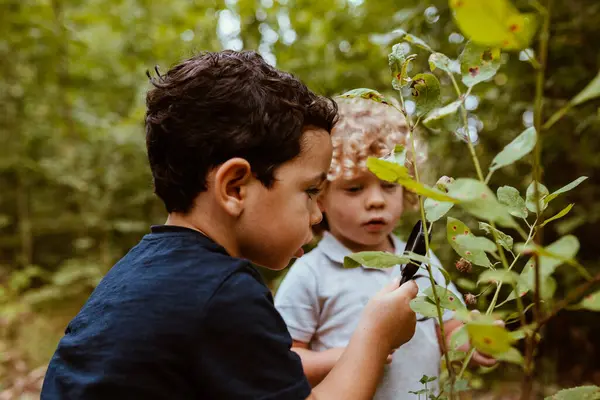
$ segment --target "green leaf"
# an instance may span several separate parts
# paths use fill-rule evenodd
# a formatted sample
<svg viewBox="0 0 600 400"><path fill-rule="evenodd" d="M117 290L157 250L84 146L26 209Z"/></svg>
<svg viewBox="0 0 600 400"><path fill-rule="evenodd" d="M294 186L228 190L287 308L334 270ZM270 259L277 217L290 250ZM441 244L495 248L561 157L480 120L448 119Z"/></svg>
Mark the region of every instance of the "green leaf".
<svg viewBox="0 0 600 400"><path fill-rule="evenodd" d="M452 60L444 54L435 52L430 55L428 62L432 72L437 68L441 69L441 70L451 74L453 73L452 68Z"/></svg>
<svg viewBox="0 0 600 400"><path fill-rule="evenodd" d="M387 98L387 97L375 90L366 88L357 88L344 93L339 97L346 98L361 98L375 101L376 102L385 104L393 106L393 102Z"/></svg>
<svg viewBox="0 0 600 400"><path fill-rule="evenodd" d="M471 291L475 290L477 287L475 283L465 278L459 277L455 282L458 286L466 290Z"/></svg>
<svg viewBox="0 0 600 400"><path fill-rule="evenodd" d="M552 217L544 221L544 223L539 227L542 227L546 225L548 223L555 220L563 217L570 212L570 211L574 205L574 203L572 203L570 204L558 213Z"/></svg>
<svg viewBox="0 0 600 400"><path fill-rule="evenodd" d="M462 81L466 86L471 87L479 83L492 78L497 72L500 67L500 50L484 46L478 45L473 42L468 42L459 58L461 67Z"/></svg>
<svg viewBox="0 0 600 400"><path fill-rule="evenodd" d="M367 160L367 168L379 178L386 181L398 183L399 184L419 195L441 201L456 203L457 200L445 194L438 190L423 184L416 181L410 176L406 167L398 165L394 162L384 160L374 157L369 157Z"/></svg>
<svg viewBox="0 0 600 400"><path fill-rule="evenodd" d="M494 231L499 242L507 251L511 251L513 246L513 239L512 237L484 222L479 222L479 229L483 230L488 234L493 236Z"/></svg>
<svg viewBox="0 0 600 400"><path fill-rule="evenodd" d="M509 351L514 340L505 328L497 325L483 324L475 322L468 322L466 325L471 343L476 349L486 354L494 355L505 353Z"/></svg>
<svg viewBox="0 0 600 400"><path fill-rule="evenodd" d="M564 389L551 396L546 397L545 400L600 400L600 386L582 386L568 389Z"/></svg>
<svg viewBox="0 0 600 400"><path fill-rule="evenodd" d="M428 298L425 296L420 296L415 298L410 302L410 306L413 311L422 315L426 317L437 317L437 309L435 305L428 301Z"/></svg>
<svg viewBox="0 0 600 400"><path fill-rule="evenodd" d="M430 198L426 198L424 202L424 208L426 215L426 217L429 222L433 222L438 220L446 214L455 204L448 202L442 202Z"/></svg>
<svg viewBox="0 0 600 400"><path fill-rule="evenodd" d="M421 384L425 384L437 380L437 377L430 377L426 375L423 375L419 381Z"/></svg>
<svg viewBox="0 0 600 400"><path fill-rule="evenodd" d="M487 252L492 252L496 251L496 246L494 242L484 237L478 237L471 235L458 235L456 241L456 243L464 248L473 252L479 250Z"/></svg>
<svg viewBox="0 0 600 400"><path fill-rule="evenodd" d="M528 216L528 212L525 201L520 195L519 191L515 188L510 186L501 186L497 191L498 201L502 204L508 207L509 213L514 216L520 218L525 218Z"/></svg>
<svg viewBox="0 0 600 400"><path fill-rule="evenodd" d="M422 121L426 126L431 124L433 122L445 117L456 113L462 103L462 100L457 100L442 107L434 110L429 113L427 117Z"/></svg>
<svg viewBox="0 0 600 400"><path fill-rule="evenodd" d="M581 104L587 101L595 98L600 97L600 71L593 80L577 95L571 100L571 104L574 106Z"/></svg>
<svg viewBox="0 0 600 400"><path fill-rule="evenodd" d="M481 219L495 222L499 225L513 227L517 225L504 205L500 204L493 193L486 184L477 180L468 178L458 178L449 187L448 195L460 201L461 207L467 212Z"/></svg>
<svg viewBox="0 0 600 400"><path fill-rule="evenodd" d="M516 349L516 348L512 347L507 351L503 353L497 354L496 353L495 358L498 360L520 365L523 365L524 361L522 354Z"/></svg>
<svg viewBox="0 0 600 400"><path fill-rule="evenodd" d="M398 144L394 147L394 149L392 155L393 161L399 165L404 166L405 166L406 160L407 150L405 146Z"/></svg>
<svg viewBox="0 0 600 400"><path fill-rule="evenodd" d="M406 263L410 260L408 257L398 256L394 254L380 251L365 251L352 254L348 256L344 257L344 268L356 268L364 265L365 266L373 268L387 268Z"/></svg>
<svg viewBox="0 0 600 400"><path fill-rule="evenodd" d="M532 212L537 214L538 211L536 206L535 187L536 181L533 181L529 186L526 193L526 206L528 210ZM549 193L548 189L542 184L538 182L538 195L537 202L539 205L539 210L542 211L546 209L547 205L543 200Z"/></svg>
<svg viewBox="0 0 600 400"><path fill-rule="evenodd" d="M524 131L511 142L494 158L490 167L490 171L494 171L505 166L507 166L515 162L523 157L533 150L534 147L537 140L536 131L534 127L530 127Z"/></svg>
<svg viewBox="0 0 600 400"><path fill-rule="evenodd" d="M472 235L470 230L464 223L457 219L448 216L447 221L447 240L455 251L462 257L474 264L488 268L490 268L491 264L485 252L481 250L474 251L470 251L462 246L457 241L458 237L462 235Z"/></svg>
<svg viewBox="0 0 600 400"><path fill-rule="evenodd" d="M522 14L507 0L450 0L450 5L453 11L453 15L459 28L466 37L482 45L495 46L511 50L528 48L537 28L537 21L534 15L528 13Z"/></svg>
<svg viewBox="0 0 600 400"><path fill-rule="evenodd" d="M410 85L411 93L411 98L415 103L415 112L417 116L424 116L441 104L440 95L440 84L435 75L428 73L422 73L414 76Z"/></svg>
<svg viewBox="0 0 600 400"><path fill-rule="evenodd" d="M440 301L440 306L446 309L453 310L462 309L466 309L465 305L460 301L460 297L448 289L435 284L436 293ZM435 301L433 294L433 290L430 285L424 292L425 295L428 296L431 301Z"/></svg>
<svg viewBox="0 0 600 400"><path fill-rule="evenodd" d="M433 52L433 50L425 41L414 35L407 33L400 29L396 30L401 34L400 39L410 43L414 44L419 47L430 52Z"/></svg>
<svg viewBox="0 0 600 400"><path fill-rule="evenodd" d="M544 198L544 202L547 204L548 203L559 195L568 191L572 190L588 178L587 176L583 176L578 178L570 183L555 191Z"/></svg>
<svg viewBox="0 0 600 400"><path fill-rule="evenodd" d="M579 307L582 308L594 311L600 311L600 291L587 295L579 304Z"/></svg>
<svg viewBox="0 0 600 400"><path fill-rule="evenodd" d="M517 284L520 278L516 272L503 269L496 270L488 270L483 272L479 277L477 284L484 282L500 283L498 282L507 283L513 285Z"/></svg>
<svg viewBox="0 0 600 400"><path fill-rule="evenodd" d="M407 79L407 70L410 62L416 58L416 54L407 55L403 52L401 44L395 44L392 48L392 52L388 56L388 63L392 77L392 85L394 89L399 90L409 82Z"/></svg>
<svg viewBox="0 0 600 400"><path fill-rule="evenodd" d="M469 339L468 333L465 324L452 332L450 339L450 350L456 350L460 347L468 343Z"/></svg>

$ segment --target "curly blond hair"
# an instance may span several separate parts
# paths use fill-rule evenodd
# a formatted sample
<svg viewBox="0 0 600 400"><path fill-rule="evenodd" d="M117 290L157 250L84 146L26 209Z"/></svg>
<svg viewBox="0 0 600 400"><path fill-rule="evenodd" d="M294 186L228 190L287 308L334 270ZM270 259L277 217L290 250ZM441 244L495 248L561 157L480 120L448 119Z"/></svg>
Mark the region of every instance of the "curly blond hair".
<svg viewBox="0 0 600 400"><path fill-rule="evenodd" d="M402 113L392 106L361 98L337 98L338 110L338 121L332 131L333 156L331 166L327 178L330 181L342 178L351 180L358 173L368 170L366 164L368 157L383 157L391 154L396 145L403 145L407 148L406 165L411 176L414 176L414 165L415 161L420 164L425 158L425 151L422 145L415 143L417 157L415 157L411 149L408 125ZM418 204L416 195L410 191L404 190L404 205L406 209L414 209ZM395 106L399 108L399 104L395 102Z"/></svg>

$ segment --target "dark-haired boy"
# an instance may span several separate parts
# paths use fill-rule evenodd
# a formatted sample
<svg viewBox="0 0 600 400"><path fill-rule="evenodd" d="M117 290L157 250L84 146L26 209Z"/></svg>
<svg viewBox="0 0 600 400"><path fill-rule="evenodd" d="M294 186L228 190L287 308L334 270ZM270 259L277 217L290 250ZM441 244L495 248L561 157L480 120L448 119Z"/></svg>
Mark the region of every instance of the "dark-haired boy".
<svg viewBox="0 0 600 400"><path fill-rule="evenodd" d="M368 303L361 323L342 358L326 379L311 391L298 357L290 349L292 341L283 321L274 308L271 295L250 262L276 270L284 268L293 256L302 255L301 247L311 239L311 227L323 218L316 202L331 161L332 149L329 133L336 119L336 104L309 91L299 80L266 64L255 52L205 53L181 63L153 81L154 88L147 95L146 141L156 194L162 199L169 214L166 225L158 226L110 270L77 316L71 321L48 367L41 399L98 399L119 398L168 399L192 398L211 399L364 399L372 397L388 354L413 336L416 317L407 304L417 294L414 283L397 290L398 282L391 283Z"/></svg>

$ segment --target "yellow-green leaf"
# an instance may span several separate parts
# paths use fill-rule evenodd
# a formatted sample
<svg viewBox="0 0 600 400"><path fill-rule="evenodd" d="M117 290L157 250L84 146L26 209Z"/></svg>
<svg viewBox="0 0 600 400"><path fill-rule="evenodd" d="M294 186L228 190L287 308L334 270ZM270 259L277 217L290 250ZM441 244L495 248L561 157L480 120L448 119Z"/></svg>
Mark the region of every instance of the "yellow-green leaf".
<svg viewBox="0 0 600 400"><path fill-rule="evenodd" d="M516 349L516 348L512 347L507 351L503 353L497 354L496 353L495 358L498 360L520 365L523 365L524 361L522 354Z"/></svg>
<svg viewBox="0 0 600 400"><path fill-rule="evenodd" d="M465 85L470 87L492 78L497 72L500 67L500 52L497 48L493 48L476 44L473 42L468 42L459 58L461 68L462 80Z"/></svg>
<svg viewBox="0 0 600 400"><path fill-rule="evenodd" d="M488 268L492 266L487 256L484 251L480 250L471 251L460 245L457 241L458 237L462 235L472 235L471 231L464 223L457 219L448 216L447 221L447 240L455 251L462 257L474 264Z"/></svg>
<svg viewBox="0 0 600 400"><path fill-rule="evenodd" d="M529 186L526 193L526 206L528 210L534 213L538 214L538 208L536 205L536 198L535 187L536 181L533 181ZM540 212L547 208L547 203L542 200L549 194L548 189L542 183L537 183L538 187L538 193L537 203L539 204L539 208Z"/></svg>
<svg viewBox="0 0 600 400"><path fill-rule="evenodd" d="M468 333L465 324L452 332L450 339L450 350L456 350L460 347L468 343L469 339Z"/></svg>
<svg viewBox="0 0 600 400"><path fill-rule="evenodd" d="M468 250L473 251L481 250L487 252L493 252L497 250L496 246L494 242L484 237L478 237L471 235L459 235L456 240L457 244L463 247Z"/></svg>
<svg viewBox="0 0 600 400"><path fill-rule="evenodd" d="M344 93L339 97L346 98L362 98L393 106L392 101L382 94L375 90L366 88L357 88Z"/></svg>
<svg viewBox="0 0 600 400"><path fill-rule="evenodd" d="M548 223L563 217L564 216L569 213L572 208L574 205L574 203L572 203L570 204L558 213L552 217L544 221L544 223L540 226L542 227L546 225Z"/></svg>
<svg viewBox="0 0 600 400"><path fill-rule="evenodd" d="M380 251L365 251L363 252L354 253L344 258L344 268L356 268L361 266L365 266L373 268L387 268L406 263L410 260L408 257L398 256L394 254Z"/></svg>
<svg viewBox="0 0 600 400"><path fill-rule="evenodd" d="M479 229L483 230L487 233L493 237L493 233L495 233L497 238L499 242L507 251L511 251L513 246L513 238L509 235L508 235L501 231L492 227L492 226L488 224L483 222L479 222Z"/></svg>
<svg viewBox="0 0 600 400"><path fill-rule="evenodd" d="M452 61L445 55L441 53L435 52L430 55L428 62L432 72L437 68L441 69L441 70L451 74L453 73L452 68Z"/></svg>
<svg viewBox="0 0 600 400"><path fill-rule="evenodd" d="M582 308L594 311L600 311L600 291L587 295L579 304L579 307Z"/></svg>
<svg viewBox="0 0 600 400"><path fill-rule="evenodd" d="M577 95L571 100L571 105L575 106L600 96L600 71L593 80Z"/></svg>
<svg viewBox="0 0 600 400"><path fill-rule="evenodd" d="M509 351L514 340L509 333L504 327L497 325L483 324L475 322L467 322L467 330L472 345L478 350L486 354L495 355L505 353Z"/></svg>
<svg viewBox="0 0 600 400"><path fill-rule="evenodd" d="M422 73L414 76L410 85L411 93L411 98L415 103L415 112L417 116L424 116L440 105L440 84L435 75L428 73Z"/></svg>
<svg viewBox="0 0 600 400"><path fill-rule="evenodd" d="M448 289L435 284L436 293L440 301L440 306L446 309L453 310L462 309L466 309L465 305L461 302L460 297ZM431 286L424 291L424 293L432 302L435 301L433 294L433 290Z"/></svg>
<svg viewBox="0 0 600 400"><path fill-rule="evenodd" d="M431 122L436 121L447 116L455 114L462 104L462 100L457 100L442 107L434 110L429 113L427 117L422 122L427 126L431 124Z"/></svg>
<svg viewBox="0 0 600 400"><path fill-rule="evenodd" d="M508 283L512 285L518 284L517 283L520 278L516 272L503 269L499 269L497 270L488 270L483 272L479 277L478 284L483 282L488 283L488 282L495 283Z"/></svg>
<svg viewBox="0 0 600 400"><path fill-rule="evenodd" d="M408 55L403 52L401 44L395 44L392 48L392 52L388 56L388 62L392 79L392 86L397 90L399 90L409 82L407 79L407 70L410 62L416 58L415 54Z"/></svg>
<svg viewBox="0 0 600 400"><path fill-rule="evenodd" d="M443 202L430 198L426 198L424 204L424 208L426 215L426 217L429 222L433 222L438 220L442 217L452 208L454 204L450 202Z"/></svg>
<svg viewBox="0 0 600 400"><path fill-rule="evenodd" d="M600 400L600 386L584 386L567 389L562 390L551 396L546 397L545 400Z"/></svg>
<svg viewBox="0 0 600 400"><path fill-rule="evenodd" d="M559 195L568 191L572 190L588 178L587 176L582 176L573 181L550 194L543 199L546 204L553 200L555 198Z"/></svg>
<svg viewBox="0 0 600 400"><path fill-rule="evenodd" d="M510 214L516 217L521 218L525 218L528 216L528 212L525 201L520 195L519 191L515 188L510 186L503 186L497 189L498 201L507 207Z"/></svg>
<svg viewBox="0 0 600 400"><path fill-rule="evenodd" d="M437 310L435 305L428 301L428 298L425 296L420 296L410 301L410 306L413 311L422 315L426 317L437 317Z"/></svg>

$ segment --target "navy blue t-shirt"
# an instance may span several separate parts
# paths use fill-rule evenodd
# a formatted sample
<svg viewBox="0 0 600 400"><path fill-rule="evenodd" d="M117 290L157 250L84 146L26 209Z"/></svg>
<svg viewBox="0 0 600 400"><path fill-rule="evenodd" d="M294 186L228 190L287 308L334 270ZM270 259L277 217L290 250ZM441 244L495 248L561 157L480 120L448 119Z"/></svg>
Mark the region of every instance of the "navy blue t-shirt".
<svg viewBox="0 0 600 400"><path fill-rule="evenodd" d="M247 261L229 256L223 248L197 231L181 227L155 226L150 233L108 272L79 313L69 324L50 363L44 382L41 399L306 399L311 390L303 371L299 357L290 350L292 340L283 320L274 307L271 294L258 273Z"/></svg>

